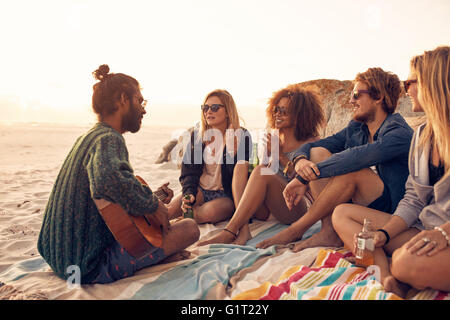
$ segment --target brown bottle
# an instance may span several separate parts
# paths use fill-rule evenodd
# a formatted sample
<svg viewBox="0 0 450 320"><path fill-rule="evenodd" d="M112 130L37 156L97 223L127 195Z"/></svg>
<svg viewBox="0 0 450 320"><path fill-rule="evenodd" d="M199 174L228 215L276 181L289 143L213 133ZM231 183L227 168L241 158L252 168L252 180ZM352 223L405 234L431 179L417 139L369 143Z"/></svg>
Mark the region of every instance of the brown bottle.
<svg viewBox="0 0 450 320"><path fill-rule="evenodd" d="M374 258L373 253L375 248L374 243L374 233L370 219L364 219L364 223L362 231L358 234L357 238L356 259L356 265L366 267L374 264Z"/></svg>

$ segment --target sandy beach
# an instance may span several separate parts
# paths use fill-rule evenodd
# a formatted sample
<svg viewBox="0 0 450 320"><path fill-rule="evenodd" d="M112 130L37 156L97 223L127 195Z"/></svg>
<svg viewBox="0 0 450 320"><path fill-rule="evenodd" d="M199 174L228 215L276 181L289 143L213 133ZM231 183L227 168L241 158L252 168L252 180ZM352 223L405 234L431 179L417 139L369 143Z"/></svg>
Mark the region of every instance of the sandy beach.
<svg viewBox="0 0 450 320"><path fill-rule="evenodd" d="M351 265L343 259L349 252L342 248L310 248L294 254L287 245L277 248L255 249L256 243L273 235L286 227L271 217L268 221L254 220L249 229L253 237L246 246L228 245L219 245L199 247L195 244L188 248L192 256L186 260L161 264L140 270L134 276L117 281L113 284L72 287L65 281L56 276L38 253L36 245L46 204L61 165L77 137L87 131L92 125L0 124L0 299L18 300L115 299L149 300L162 299L214 299L219 300L260 298L272 286L287 277L292 277L293 281L299 281L298 288L307 288L301 299L374 299L379 300L400 299L393 294L385 292L379 282L364 270ZM129 151L131 163L136 173L145 179L153 189L168 181L176 194L182 190L178 181L179 169L175 163L154 164L163 147L174 135L176 128L144 126L137 134L124 134ZM434 299L438 300L450 298L448 293L431 290L425 290L420 292L412 292L408 298L425 300ZM200 225L200 239L210 236L225 226L226 222ZM287 293L279 297L268 296L268 299L300 299L297 294ZM303 237L309 236L320 229L320 224L315 224ZM320 286L322 277L335 279L326 287ZM341 270L346 270L344 275L340 275ZM334 295L339 288L339 296ZM328 261L332 261L332 270ZM317 279L313 283L308 279Z"/></svg>
<svg viewBox="0 0 450 320"><path fill-rule="evenodd" d="M37 242L46 205L62 163L78 137L90 129L92 125L75 125L31 123L9 124L2 123L0 127L0 299L12 300L117 299L130 299L138 289L160 277L164 273L181 264L189 263L203 254L208 252L208 248L199 247L195 244L188 248L192 256L186 260L167 263L146 268L137 272L135 276L126 278L109 285L93 285L74 288L56 276L38 253ZM168 181L175 194L182 191L178 180L180 171L175 163L167 162L160 164L154 163L167 142L185 129L183 128L155 127L143 126L139 132L134 134L128 133L124 135L127 145L131 164L136 174L142 176L153 190ZM224 226L226 222L215 224L205 224L200 226L200 237L209 236ZM272 227L277 221L270 221L253 223L252 230L256 232ZM225 297L222 291L215 290L212 298ZM142 298L137 294L138 299L165 299L164 297L149 297L146 293ZM170 299L174 297L169 289L165 297ZM313 259L313 255L309 255L307 259ZM208 284L215 282L207 280ZM243 291L249 287L243 286Z"/></svg>
<svg viewBox="0 0 450 320"><path fill-rule="evenodd" d="M77 137L89 129L90 125L78 126L38 124L19 124L9 125L1 124L0 130L0 273L15 263L29 258L39 256L36 244L46 204L56 177L65 158ZM155 160L161 151L162 146L171 138L174 128L151 128L145 127L135 134L125 133L131 163L136 173L144 178L153 189L166 182L170 182L170 186L176 194L182 188L178 182L179 170L174 163L154 164Z"/></svg>

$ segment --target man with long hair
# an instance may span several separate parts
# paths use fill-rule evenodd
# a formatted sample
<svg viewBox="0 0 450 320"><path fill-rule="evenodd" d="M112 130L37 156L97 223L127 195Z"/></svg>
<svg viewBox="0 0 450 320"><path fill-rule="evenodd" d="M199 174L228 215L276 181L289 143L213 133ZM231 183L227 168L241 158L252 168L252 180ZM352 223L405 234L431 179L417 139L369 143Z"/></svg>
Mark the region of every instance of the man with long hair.
<svg viewBox="0 0 450 320"><path fill-rule="evenodd" d="M58 277L65 279L72 278L72 270L78 270L78 278L81 284L96 283L108 283L134 274L137 270L158 263L168 256L180 252L199 239L199 231L195 222L189 218L171 225L168 219L168 209L149 187L141 183L134 174L128 158L128 151L122 135L126 132L136 132L140 129L146 103L141 94L139 84L133 77L120 73L109 73L108 65L102 65L93 74L98 81L93 87L92 106L99 120L88 132L78 138L63 164L54 186L45 210L43 222L38 241L38 250ZM162 229L162 244L150 253L139 258L131 255L115 238L103 219L97 207L98 201L106 201L119 205L130 214L137 216L145 216L154 225ZM160 187L170 195L165 201L169 202L173 192L166 187Z"/></svg>

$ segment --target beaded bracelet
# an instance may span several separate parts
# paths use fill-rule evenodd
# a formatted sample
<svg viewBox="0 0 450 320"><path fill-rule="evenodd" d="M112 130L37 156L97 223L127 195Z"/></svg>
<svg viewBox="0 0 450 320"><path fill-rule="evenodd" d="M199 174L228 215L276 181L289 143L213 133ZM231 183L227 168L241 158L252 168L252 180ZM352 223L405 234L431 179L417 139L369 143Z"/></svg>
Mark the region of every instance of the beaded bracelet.
<svg viewBox="0 0 450 320"><path fill-rule="evenodd" d="M447 246L450 246L450 238L444 230L440 227L436 227L433 229L440 231L444 237L447 241Z"/></svg>
<svg viewBox="0 0 450 320"><path fill-rule="evenodd" d="M286 165L283 171L283 174L286 176L290 166L294 164L293 163L292 161L289 161Z"/></svg>
<svg viewBox="0 0 450 320"><path fill-rule="evenodd" d="M295 166L298 161L302 159L304 159L308 160L307 156L305 155L300 155L296 157L295 157L292 162L294 166Z"/></svg>

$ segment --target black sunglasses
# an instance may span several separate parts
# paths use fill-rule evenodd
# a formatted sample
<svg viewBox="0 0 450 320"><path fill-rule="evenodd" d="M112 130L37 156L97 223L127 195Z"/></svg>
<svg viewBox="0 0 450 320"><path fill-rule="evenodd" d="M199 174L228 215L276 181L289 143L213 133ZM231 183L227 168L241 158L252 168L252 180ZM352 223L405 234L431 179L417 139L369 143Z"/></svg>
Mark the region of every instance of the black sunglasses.
<svg viewBox="0 0 450 320"><path fill-rule="evenodd" d="M408 92L410 85L414 83L417 83L417 79L413 79L409 80L403 81L403 85L404 85L405 92Z"/></svg>
<svg viewBox="0 0 450 320"><path fill-rule="evenodd" d="M288 111L286 107L275 106L273 110L273 113L274 115L278 113L282 116L284 116L288 115Z"/></svg>
<svg viewBox="0 0 450 320"><path fill-rule="evenodd" d="M208 105L204 104L206 105L201 105L201 110L205 113L209 111L207 110L211 109L212 112L216 112L222 107L224 107L224 105L220 104L216 104Z"/></svg>
<svg viewBox="0 0 450 320"><path fill-rule="evenodd" d="M351 94L351 96L354 100L358 100L363 92L364 93L370 94L370 90L353 90Z"/></svg>

